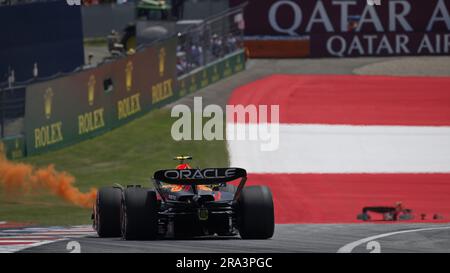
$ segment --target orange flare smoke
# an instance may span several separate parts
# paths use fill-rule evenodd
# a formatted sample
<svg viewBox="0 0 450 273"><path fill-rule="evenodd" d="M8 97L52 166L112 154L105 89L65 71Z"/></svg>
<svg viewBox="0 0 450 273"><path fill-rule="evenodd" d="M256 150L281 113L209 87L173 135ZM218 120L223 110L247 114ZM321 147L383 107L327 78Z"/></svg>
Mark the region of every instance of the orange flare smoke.
<svg viewBox="0 0 450 273"><path fill-rule="evenodd" d="M78 206L87 208L92 207L96 197L97 189L93 188L88 193L82 193L72 184L76 181L74 177L64 172L57 172L52 164L45 168L35 169L31 165L22 163L14 163L7 160L0 151L0 183L5 189L7 193L14 193L19 192L23 193L42 188L49 189L52 193L61 197L65 200Z"/></svg>

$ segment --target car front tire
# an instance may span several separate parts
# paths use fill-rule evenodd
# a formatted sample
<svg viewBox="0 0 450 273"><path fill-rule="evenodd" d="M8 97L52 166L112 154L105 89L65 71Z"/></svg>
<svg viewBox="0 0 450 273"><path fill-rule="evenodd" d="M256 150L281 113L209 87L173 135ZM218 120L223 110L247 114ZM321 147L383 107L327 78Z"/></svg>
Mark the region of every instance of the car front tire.
<svg viewBox="0 0 450 273"><path fill-rule="evenodd" d="M99 237L121 237L121 221L120 214L122 195L122 191L120 188L110 187L104 187L99 190L96 197L95 216L94 224L98 233Z"/></svg>

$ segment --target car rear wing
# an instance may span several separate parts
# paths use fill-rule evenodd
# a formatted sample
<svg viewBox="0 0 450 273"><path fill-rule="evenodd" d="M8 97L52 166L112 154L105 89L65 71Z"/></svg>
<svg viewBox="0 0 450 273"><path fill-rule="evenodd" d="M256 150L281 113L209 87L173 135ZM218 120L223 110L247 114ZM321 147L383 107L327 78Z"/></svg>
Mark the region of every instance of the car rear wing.
<svg viewBox="0 0 450 273"><path fill-rule="evenodd" d="M226 183L237 179L246 177L247 175L246 170L241 168L207 168L205 169L183 169L179 170L177 169L159 170L154 173L154 179L158 181L171 184L184 185L206 185Z"/></svg>
<svg viewBox="0 0 450 273"><path fill-rule="evenodd" d="M239 168L208 168L206 169L185 169L179 170L177 169L161 170L155 172L154 177L155 187L164 199L164 195L162 193L160 182L179 185L189 185L193 186L194 193L197 194L196 185L210 185L227 183L240 178L241 179L233 198L234 201L238 199L243 189L247 179L247 173L245 169Z"/></svg>

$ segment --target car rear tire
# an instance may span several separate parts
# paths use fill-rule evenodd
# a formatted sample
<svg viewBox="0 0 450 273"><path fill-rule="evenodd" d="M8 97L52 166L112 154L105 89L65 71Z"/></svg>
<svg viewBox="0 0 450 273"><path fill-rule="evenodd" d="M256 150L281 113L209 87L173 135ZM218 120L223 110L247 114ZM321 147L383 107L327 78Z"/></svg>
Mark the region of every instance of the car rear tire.
<svg viewBox="0 0 450 273"><path fill-rule="evenodd" d="M243 239L267 239L272 237L274 233L274 210L272 194L270 189L265 186L251 186L243 188L238 200L238 227L240 235Z"/></svg>
<svg viewBox="0 0 450 273"><path fill-rule="evenodd" d="M144 188L136 187L129 187L124 190L121 213L122 221L122 237L126 240L149 240L156 239L158 232L157 201L156 195L155 191Z"/></svg>
<svg viewBox="0 0 450 273"><path fill-rule="evenodd" d="M97 194L96 200L95 213L95 226L99 237L121 237L121 221L120 214L122 195L122 191L120 188L110 187L104 187L99 190Z"/></svg>

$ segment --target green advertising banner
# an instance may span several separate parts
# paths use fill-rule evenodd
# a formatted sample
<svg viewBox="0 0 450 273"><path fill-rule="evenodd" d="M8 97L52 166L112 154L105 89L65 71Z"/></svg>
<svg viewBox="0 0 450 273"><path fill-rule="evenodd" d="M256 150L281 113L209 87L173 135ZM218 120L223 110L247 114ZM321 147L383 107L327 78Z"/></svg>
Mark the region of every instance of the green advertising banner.
<svg viewBox="0 0 450 273"><path fill-rule="evenodd" d="M155 49L158 57L155 69L147 69L148 76L149 76L155 79L151 86L152 107L160 107L174 101L178 98L178 90L176 87L176 79L177 75L176 68L177 57L176 56L177 38L169 41L165 44L157 46Z"/></svg>
<svg viewBox="0 0 450 273"><path fill-rule="evenodd" d="M27 87L26 94L25 119L26 145L28 155L39 153L54 149L87 139L119 126L177 97L174 87L176 76L176 37L149 48L135 54L119 60L67 76L44 82L35 83Z"/></svg>
<svg viewBox="0 0 450 273"><path fill-rule="evenodd" d="M204 67L195 70L186 75L184 75L178 78L178 85L179 97L183 97L187 94L194 93L194 92L220 80L230 76L245 69L245 56L244 51L239 51L239 52L231 54Z"/></svg>
<svg viewBox="0 0 450 273"><path fill-rule="evenodd" d="M150 86L156 79L151 77L148 77L145 72L155 66L155 60L156 56L154 48L149 48L142 52L137 53L127 58L116 61L113 65L111 77L113 80L113 89L111 93L111 126L114 128L126 123L143 114L151 108L151 96L149 92Z"/></svg>
<svg viewBox="0 0 450 273"><path fill-rule="evenodd" d="M104 91L103 79L109 77L110 64L98 68L91 69L78 73L48 81L34 84L27 87L26 95L25 116L25 126L27 153L30 155L76 142L81 140L103 132L108 129L110 113L110 107L111 95Z"/></svg>
<svg viewBox="0 0 450 273"><path fill-rule="evenodd" d="M154 108L166 104L176 98L177 94L175 89L176 69L176 52L177 39L171 39L154 47L148 48L142 52L137 53L127 58L115 62L112 77L114 80L114 91L112 95L112 126L117 127L145 113Z"/></svg>
<svg viewBox="0 0 450 273"><path fill-rule="evenodd" d="M29 85L26 90L25 121L25 139L4 142L11 156L16 157L36 154L55 149L93 137L126 123L133 119L142 115L153 109L167 104L186 94L194 92L244 69L245 65L244 51L238 51L176 80L176 54L177 38L175 37L116 61L66 76L44 82L40 82Z"/></svg>
<svg viewBox="0 0 450 273"><path fill-rule="evenodd" d="M21 158L25 156L25 140L23 136L18 136L16 137L6 138L0 139L0 152L6 155L7 158L12 160Z"/></svg>

